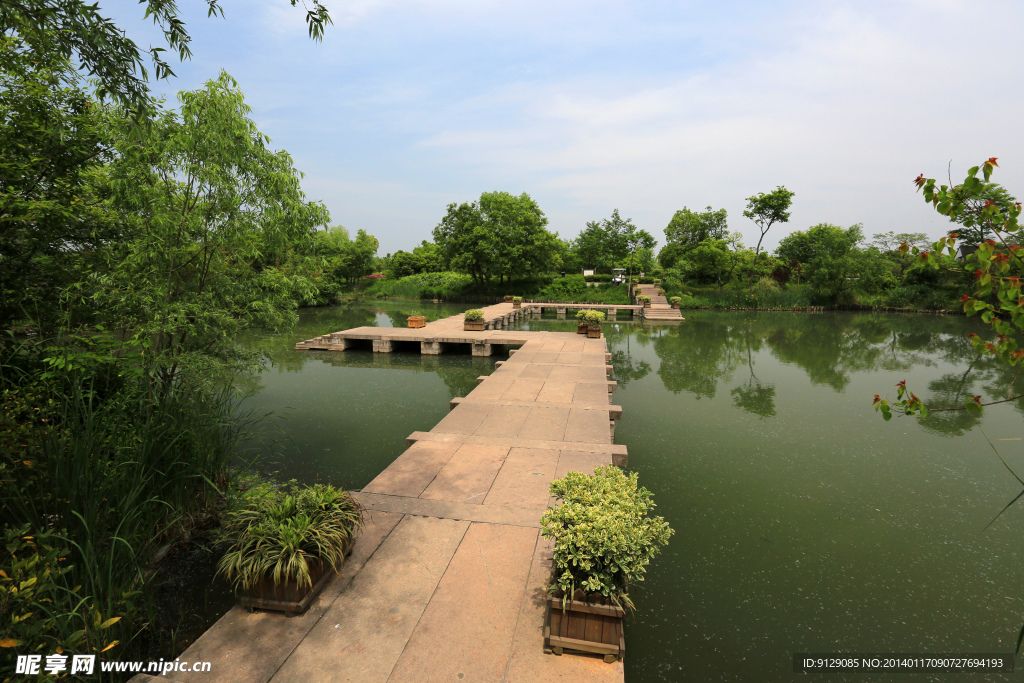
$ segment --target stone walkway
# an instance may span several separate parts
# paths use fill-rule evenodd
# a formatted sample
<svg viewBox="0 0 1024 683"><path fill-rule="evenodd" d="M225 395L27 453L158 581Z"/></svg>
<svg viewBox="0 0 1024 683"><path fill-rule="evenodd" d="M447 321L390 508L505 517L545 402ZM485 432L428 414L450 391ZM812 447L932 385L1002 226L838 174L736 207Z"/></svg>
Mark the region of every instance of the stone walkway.
<svg viewBox="0 0 1024 683"><path fill-rule="evenodd" d="M428 352L436 352L438 343L469 343L483 346L500 343L520 346L467 396L453 400L451 412L428 432L412 433L407 450L357 495L367 509L366 524L339 577L333 578L305 614L289 619L280 614L233 608L182 655L182 661L212 661L212 673L171 674L179 683L378 683L459 681L536 683L542 681L622 683L624 666L594 657L544 654L545 589L551 576L551 543L540 537L539 519L549 504L549 483L572 470L588 472L606 463L626 464L626 447L613 444L613 421L622 411L609 400L614 390L605 341L569 333L501 331L463 332L460 314L417 329L359 328L300 343L299 348L343 348L354 339L370 339L379 353L395 350L394 342L420 342ZM484 308L487 320L505 323L514 313L511 303ZM133 683L151 680L138 675Z"/></svg>

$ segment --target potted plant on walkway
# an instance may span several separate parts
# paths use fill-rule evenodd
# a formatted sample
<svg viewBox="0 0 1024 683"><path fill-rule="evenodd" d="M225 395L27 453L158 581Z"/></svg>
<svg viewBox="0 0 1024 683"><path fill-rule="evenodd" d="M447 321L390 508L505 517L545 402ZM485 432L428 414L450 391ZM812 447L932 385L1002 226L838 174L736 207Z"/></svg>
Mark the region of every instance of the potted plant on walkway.
<svg viewBox="0 0 1024 683"><path fill-rule="evenodd" d="M593 310L588 310L585 318L588 328L587 334L588 338L601 338L601 326L607 315L603 311Z"/></svg>
<svg viewBox="0 0 1024 683"><path fill-rule="evenodd" d="M317 484L303 489L293 489L290 493L259 498L244 508L227 515L224 526L224 536L230 546L218 564L217 573L228 579L239 593L238 601L242 606L280 611L290 614L303 612L327 582L332 572L338 572L361 524L362 508L349 493L328 485Z"/></svg>
<svg viewBox="0 0 1024 683"><path fill-rule="evenodd" d="M504 302L507 303L512 303L513 299L513 295L505 295L504 298Z"/></svg>
<svg viewBox="0 0 1024 683"><path fill-rule="evenodd" d="M559 655L566 650L604 655L605 661L612 662L623 656L622 619L626 610L634 608L627 589L642 581L647 566L674 533L664 518L648 516L654 505L650 491L638 485L638 474L627 475L618 467L607 465L596 469L593 476L574 471L551 483L550 494L562 500L562 505L547 510L541 520L543 536L554 540L554 571L548 599L548 621L545 628L545 647Z"/></svg>
<svg viewBox="0 0 1024 683"><path fill-rule="evenodd" d="M652 297L645 295L637 295L637 301L642 304L644 308L651 308Z"/></svg>
<svg viewBox="0 0 1024 683"><path fill-rule="evenodd" d="M577 311L576 318L578 322L577 333L585 335L587 334L589 325L587 319L588 310L582 309Z"/></svg>
<svg viewBox="0 0 1024 683"><path fill-rule="evenodd" d="M673 309L680 309L680 304L682 299L678 296L673 296L669 300Z"/></svg>
<svg viewBox="0 0 1024 683"><path fill-rule="evenodd" d="M483 331L485 328L484 315L482 309L470 309L464 313L464 330L469 331Z"/></svg>
<svg viewBox="0 0 1024 683"><path fill-rule="evenodd" d="M512 298L513 308L517 309L521 308L521 303L522 305L523 298L519 296L515 296Z"/></svg>
<svg viewBox="0 0 1024 683"><path fill-rule="evenodd" d="M425 327L426 321L426 317L421 315L415 314L417 315L411 315L407 317L407 328L420 328Z"/></svg>

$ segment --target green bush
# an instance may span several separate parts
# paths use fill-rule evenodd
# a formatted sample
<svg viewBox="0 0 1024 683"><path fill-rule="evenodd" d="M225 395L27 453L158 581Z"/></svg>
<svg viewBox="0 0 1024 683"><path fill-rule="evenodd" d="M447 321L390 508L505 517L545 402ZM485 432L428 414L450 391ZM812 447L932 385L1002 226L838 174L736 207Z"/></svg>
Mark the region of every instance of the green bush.
<svg viewBox="0 0 1024 683"><path fill-rule="evenodd" d="M606 315L603 311L595 310L587 310L585 313L585 320L588 325L592 327L598 327L606 320Z"/></svg>
<svg viewBox="0 0 1024 683"><path fill-rule="evenodd" d="M680 304L682 300L683 299L679 296L674 296L669 299L670 303L674 305L676 304Z"/></svg>
<svg viewBox="0 0 1024 683"><path fill-rule="evenodd" d="M464 314L464 318L465 322L484 322L484 312L480 309L469 309Z"/></svg>
<svg viewBox="0 0 1024 683"><path fill-rule="evenodd" d="M612 274L596 274L584 276L587 282L610 282L612 278Z"/></svg>
<svg viewBox="0 0 1024 683"><path fill-rule="evenodd" d="M585 278L581 275L571 275L556 279L540 293L540 298L558 301L575 301L586 292L587 288Z"/></svg>
<svg viewBox="0 0 1024 683"><path fill-rule="evenodd" d="M512 299L513 303L519 303L521 304L523 300L523 297L519 296L513 296Z"/></svg>
<svg viewBox="0 0 1024 683"><path fill-rule="evenodd" d="M607 465L596 469L592 476L571 470L564 478L551 482L550 494L563 500L560 506L547 510L541 520L543 537L554 539L555 582L550 590L561 590L566 598L573 596L578 589L588 594L598 593L624 608L634 607L627 590L643 580L646 567L668 541L673 532L664 518L647 516L654 506L651 492L638 485L638 474L625 475L618 467Z"/></svg>
<svg viewBox="0 0 1024 683"><path fill-rule="evenodd" d="M365 291L365 296L376 297L386 296L391 297L430 299L464 295L472 290L474 284L471 276L462 273L450 272L435 272L415 274L397 279L384 278L376 279Z"/></svg>

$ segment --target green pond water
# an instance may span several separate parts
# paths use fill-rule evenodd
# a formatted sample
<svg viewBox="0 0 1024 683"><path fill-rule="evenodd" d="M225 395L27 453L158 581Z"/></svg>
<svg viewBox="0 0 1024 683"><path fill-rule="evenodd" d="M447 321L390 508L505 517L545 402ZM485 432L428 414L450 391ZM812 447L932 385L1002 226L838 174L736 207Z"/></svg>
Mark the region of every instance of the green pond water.
<svg viewBox="0 0 1024 683"><path fill-rule="evenodd" d="M895 398L894 384L901 379L931 404L961 405L968 395L1005 393L1015 372L975 353L965 336L982 328L959 316L687 312L687 322L672 328L625 322L604 325L619 387L613 401L623 407L615 441L628 445L631 465L677 533L632 594L639 610L627 622L626 678L630 681L791 681L793 652L1012 652L1024 617L1024 566L1020 540L1024 526L1024 499L985 528L1022 489L986 440L1024 477L1023 404L988 407L982 416L961 411L884 422L870 407L875 392ZM265 351L269 369L249 381L252 395L242 404L256 413L275 412L261 427L264 438L277 441L276 454L261 466L285 479L318 480L355 488L365 485L403 451L408 433L432 428L448 411L449 398L467 394L499 358L483 359L462 355L376 354L364 349L341 353L293 351L295 341L358 325L402 325L414 311L436 319L468 308L387 302L302 311L299 325L285 334L244 337L241 342ZM574 323L546 319L524 323L524 328L574 331ZM827 680L906 680L908 675L832 675ZM919 673L912 680L959 680L960 675ZM973 674L969 680L1005 680L1009 675Z"/></svg>

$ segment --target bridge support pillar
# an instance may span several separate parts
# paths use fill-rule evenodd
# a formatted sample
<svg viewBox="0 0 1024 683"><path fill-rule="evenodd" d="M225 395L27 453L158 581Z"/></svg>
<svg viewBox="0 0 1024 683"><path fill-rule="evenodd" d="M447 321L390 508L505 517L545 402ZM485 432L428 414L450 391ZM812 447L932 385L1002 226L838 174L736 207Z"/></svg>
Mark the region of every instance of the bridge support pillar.
<svg viewBox="0 0 1024 683"><path fill-rule="evenodd" d="M617 312L617 308L608 308L607 311L607 320L612 321L616 320Z"/></svg>
<svg viewBox="0 0 1024 683"><path fill-rule="evenodd" d="M373 348L373 352L378 353L390 353L393 351L392 344L392 340L373 340L372 343Z"/></svg>
<svg viewBox="0 0 1024 683"><path fill-rule="evenodd" d="M564 320L566 317L566 307L559 307L556 309L557 315L557 319Z"/></svg>
<svg viewBox="0 0 1024 683"><path fill-rule="evenodd" d="M492 355L492 345L488 343L472 343L472 356L488 357Z"/></svg>
<svg viewBox="0 0 1024 683"><path fill-rule="evenodd" d="M338 350L342 351L347 349L350 343L349 340L344 337L339 333L333 333L329 335L329 346L330 350Z"/></svg>
<svg viewBox="0 0 1024 683"><path fill-rule="evenodd" d="M426 355L438 355L442 353L445 345L441 342L429 342L425 341L421 343L421 354Z"/></svg>

